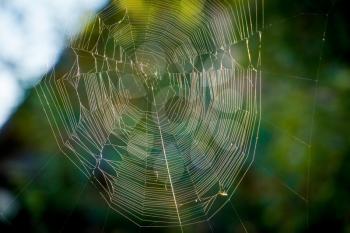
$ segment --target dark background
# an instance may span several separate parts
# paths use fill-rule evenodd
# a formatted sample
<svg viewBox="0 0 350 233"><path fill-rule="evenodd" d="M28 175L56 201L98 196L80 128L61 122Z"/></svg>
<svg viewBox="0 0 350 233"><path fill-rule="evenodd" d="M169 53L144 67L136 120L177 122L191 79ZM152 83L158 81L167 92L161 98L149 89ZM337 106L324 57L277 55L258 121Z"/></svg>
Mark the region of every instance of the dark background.
<svg viewBox="0 0 350 233"><path fill-rule="evenodd" d="M184 228L186 232L350 232L350 203L349 199L350 181L350 131L349 116L350 106L349 25L349 10L345 1L287 0L265 0L265 28L263 32L263 61L262 118L260 135L254 163L229 203L209 222ZM28 91L27 98L12 117L0 131L0 191L11 197L0 201L0 205L6 206L7 211L0 215L0 232L179 232L179 228L140 229L118 214L110 210L96 190L63 155L58 149L47 120L42 110L38 97L33 89Z"/></svg>

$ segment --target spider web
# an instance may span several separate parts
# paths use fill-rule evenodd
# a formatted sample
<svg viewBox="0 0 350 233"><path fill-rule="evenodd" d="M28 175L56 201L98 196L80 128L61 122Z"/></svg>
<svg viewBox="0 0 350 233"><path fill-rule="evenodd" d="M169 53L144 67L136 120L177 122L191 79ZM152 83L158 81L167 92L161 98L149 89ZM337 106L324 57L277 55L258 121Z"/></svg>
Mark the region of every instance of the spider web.
<svg viewBox="0 0 350 233"><path fill-rule="evenodd" d="M312 202L312 195L310 198L310 187L314 178L312 175L311 165L315 162L312 158L313 151L313 137L314 123L317 119L315 113L317 110L317 101L320 77L321 77L323 53L323 47L328 37L327 32L327 25L329 20L329 16L333 13L335 1L327 1L327 4L333 2L322 9L322 5L313 1L307 1L308 4L313 6L313 8L304 9L297 7L294 16L288 17L286 13L281 13L282 17L280 20L273 18L265 17L266 26L261 30L263 34L262 41L264 41L263 53L263 57L267 57L270 59L264 59L263 69L259 69L258 62L251 62L256 65L255 69L260 70L263 75L265 92L262 89L262 104L263 108L261 126L262 140L259 140L258 150L260 155L256 157L254 165L250 170L248 175L253 176L254 180L259 180L259 185L264 184L262 191L254 192L254 195L250 196L249 203L254 206L262 200L272 200L281 198L281 193L272 196L270 190L280 186L286 191L282 195L284 199L287 193L287 200L290 208L289 210L292 212L299 208L305 211L307 222L310 215L309 211L310 199ZM69 135L74 135L73 130L75 126L72 122L78 123L81 115L80 107L80 103L86 104L88 96L79 100L80 96L78 94L84 93L82 85L78 91L74 89L74 85L80 84L77 77L77 68L93 76L96 63L102 71L101 63L107 65L107 60L96 55L95 50L90 48L85 54L83 51L77 52L72 49L74 43L78 39L72 38L72 45L67 48L67 53L72 56L64 57L72 66L68 68L68 72L61 72L62 69L56 69L57 73L53 73L46 76L41 84L37 89L43 103L42 103L50 121L59 145L61 149L88 177L95 180L94 182L105 198L106 196L105 187L108 187L103 182L104 178L100 176L105 172L99 172L96 165L99 158L94 155L92 160L89 156L83 157L76 157L80 154L86 154L85 148L95 148L89 144L92 140L89 136L83 140L89 146L82 148L73 148L77 152L73 152L63 143L65 139L69 138ZM238 210L249 209L245 193L243 192L244 197L242 198L239 192L232 198L232 192L225 190L216 198L223 198L230 199L231 205L225 205L217 210L222 209L212 218L208 217L208 221L211 232L216 231L223 232L230 227L230 224L225 225L220 222L216 225L215 221L221 217L229 218L225 209L231 206L235 215L232 219L239 220L238 224L242 226L241 230L245 232L256 231L251 225L255 226L255 222L248 223L255 217L250 216L246 216L239 214ZM307 50L299 52L300 57L294 57L289 62L294 62L297 60L304 61L303 58L312 59L311 62L305 62L306 65L313 64L315 69L305 68L300 70L304 63L293 63L290 67L286 67L281 64L285 64L282 57L289 51L281 50L278 46L284 38L277 36L278 43L274 46L269 39L268 34L275 36L278 34L283 35L287 31L294 34L289 36L293 39L293 43L301 49L306 48L311 51L304 52ZM26 195L27 190L36 188L30 186L35 186L34 181L45 172L46 173L53 172L46 167L53 161L51 156L47 161L42 164L34 176L30 175L25 183L21 183L14 200L9 203L4 210L5 210L16 204L16 199ZM321 25L320 33L316 35L312 35L313 40L306 41L294 32L300 28L300 24L295 27L290 27L290 22L293 24L298 21L308 22L313 20ZM298 159L308 163L304 168L308 171L304 173L300 171L298 167L287 167L285 163L282 166L274 163L266 164L268 159L263 157L270 153L278 154L278 158L273 159L291 160L290 163L294 163L293 159L298 153L306 156ZM249 43L258 38L254 33L241 41L238 38L237 43L232 43L231 49L236 48L237 50L242 49L247 56L245 59L249 62L249 57L246 52L249 51L252 58L255 53L259 53L259 50L247 49L255 43ZM288 112L289 109L295 110L292 105L286 104L299 95L307 95L307 97L301 99L299 108L303 109L307 108L309 111L302 112L305 114L297 116L295 111ZM277 222L279 231L289 231L288 224L279 224L287 218L289 219L290 215L288 215L289 211L278 212L282 219ZM128 7L131 20L132 8L134 12L133 15L144 15L145 11L137 7L138 3L134 1L128 1L132 6ZM131 111L128 107L128 112L125 116L127 125L135 119L144 119L138 116L132 107ZM306 122L305 124L292 127L284 123L291 117L298 117L299 121ZM291 142L295 143L287 148L292 150L287 154L282 154L278 150L278 145L283 143L287 144L291 144ZM103 34L98 32L91 33L90 39L88 31L81 35L85 35L85 39L80 39L87 41L97 41L98 35ZM299 179L301 177L306 178L304 185L306 187L301 187L294 183L290 183L290 178L295 178ZM9 172L16 175L22 175L22 170L15 167L10 167ZM272 131L274 134L273 143L265 142L263 140L269 140L269 137L264 130L268 132ZM82 188L80 195L76 199L72 201L73 205L82 202L81 198L85 188ZM68 214L67 218L62 227L61 231L62 233L68 220L74 217L70 215L74 212L75 206L72 211ZM245 188L247 183L249 190L255 190L254 187L249 187L249 179L252 177L248 177L247 180L238 191ZM263 209L265 213L271 210L276 210L276 208L264 205ZM124 87L117 90L126 90L127 95L137 96L136 92L130 92ZM142 145L147 144L148 140L152 141L152 149L154 144L152 135L144 141L142 141ZM103 232L106 225L107 219L113 217L108 211L103 226ZM270 151L266 151L265 144L272 144L277 147L273 147ZM265 174L260 172L260 168L268 173L271 179L266 180ZM152 122L157 122L153 114L148 114ZM115 15L116 22L123 18L122 12L119 16ZM294 146L295 145L299 148L303 148L303 152L295 151ZM148 154L142 153L134 156L139 157L146 156L148 159ZM1 212L1 218L6 220L6 212ZM149 165L145 160L145 166L150 169L153 169L153 165ZM238 59L242 54L236 52L234 58ZM161 67L169 67L166 65L160 65L159 57L156 63ZM196 59L192 59L190 64L198 64ZM189 118L186 122L196 122L194 118ZM136 138L132 140L138 141L136 134L133 134L130 138ZM300 208L300 201L305 205L306 209ZM135 24L128 23L133 29L133 35L135 28ZM152 225L179 225L178 223L172 224L157 224ZM187 11L188 16L193 18L190 14L194 11ZM69 114L61 110L65 108L68 109ZM160 47L156 47L157 54L159 55ZM228 10L230 13L236 8L232 7ZM288 45L286 47L290 48L291 42L287 40ZM107 44L105 48L111 48L111 44ZM147 11L148 14L156 14L152 11ZM194 32L192 24L189 31ZM311 35L312 33L307 32L302 35ZM271 56L271 55L279 54L278 58ZM270 116L276 113L281 113L274 117ZM100 158L100 167L104 162ZM285 170L293 174L284 174ZM184 62L182 67L187 67L186 62ZM134 44L137 45L135 50L139 47L135 40ZM115 228L115 217L112 224ZM123 3L123 8L127 7L126 3ZM284 31L286 27L288 21L288 30ZM133 72L127 71L128 74L133 75ZM286 111L288 116L281 114ZM151 22L153 17L147 17ZM205 168L209 163L203 163ZM302 72L313 70L316 72ZM42 177L46 179L50 182L50 178ZM243 64L244 58L239 61ZM258 39L257 46L261 43ZM231 227L228 232L233 232ZM194 24L198 27L202 24ZM264 54L270 49L270 53ZM279 64L277 61L279 60L283 61ZM131 91L134 88L131 83ZM137 106L146 106L141 104L136 105ZM233 185L237 187L239 182ZM274 9L281 9L281 7L273 8ZM233 15L231 18L235 23ZM288 85L281 85L284 83L288 83ZM295 85L291 88L289 84ZM115 150L111 149L113 155ZM302 227L308 227L308 222L306 225ZM214 65L216 60L214 58L213 63ZM238 45L243 45L240 49ZM222 59L222 61L227 61L227 59ZM244 67L249 67L249 63ZM133 146L129 146L131 151ZM268 196L266 196L266 191L268 191ZM199 7L196 11L200 12ZM259 14L263 15L262 10ZM307 43L298 45L302 42ZM107 15L113 15L111 12ZM99 15L95 20L101 17ZM224 50L220 48L217 51ZM292 48L297 51L299 49L294 48ZM110 61L110 64L116 61ZM231 202L236 201L234 205ZM173 118L166 117L170 120ZM300 221L299 215L297 220ZM273 46L272 48L264 48ZM95 63L96 56L98 58ZM63 95L58 93L66 93ZM176 99L179 95L175 95ZM212 129L208 126L208 130ZM260 224L259 220L256 224ZM246 41L249 41L248 46ZM118 54L117 49L115 54ZM284 110L279 112L279 109ZM162 178L161 181L167 178ZM230 213L233 213L230 208ZM87 42L80 42L83 44ZM86 168L86 164L88 164L87 169ZM277 185L275 186L268 186L270 185ZM144 84L141 85L145 88ZM147 130L145 131L148 136ZM212 51L215 51L214 47ZM107 79L101 79L105 81ZM268 89L272 87L274 89ZM294 95L296 92L298 95ZM117 227L123 227L119 225ZM238 29L233 29L237 31Z"/></svg>
<svg viewBox="0 0 350 233"><path fill-rule="evenodd" d="M72 62L66 72L48 74L37 88L38 93L60 149L95 185L111 208L140 226L183 226L208 220L224 206L232 195L253 161L258 136L260 117L261 44L263 21L263 2L258 0L238 0L231 4L214 1L175 2L169 1L123 1L113 2L92 18L85 31L72 39L67 51Z"/></svg>

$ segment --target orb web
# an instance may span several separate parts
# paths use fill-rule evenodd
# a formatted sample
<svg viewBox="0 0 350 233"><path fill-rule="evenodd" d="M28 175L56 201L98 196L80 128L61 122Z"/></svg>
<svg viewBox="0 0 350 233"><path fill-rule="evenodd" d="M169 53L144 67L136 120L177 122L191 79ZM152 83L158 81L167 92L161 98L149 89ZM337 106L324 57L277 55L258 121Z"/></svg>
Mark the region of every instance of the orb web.
<svg viewBox="0 0 350 233"><path fill-rule="evenodd" d="M92 17L84 32L71 38L65 57L68 65L65 72L57 73L53 71L45 76L37 89L38 93L60 149L95 185L110 207L140 226L182 226L208 220L223 207L232 195L253 161L260 120L261 32L263 25L263 0L235 0L230 3L217 1L114 1Z"/></svg>

